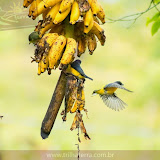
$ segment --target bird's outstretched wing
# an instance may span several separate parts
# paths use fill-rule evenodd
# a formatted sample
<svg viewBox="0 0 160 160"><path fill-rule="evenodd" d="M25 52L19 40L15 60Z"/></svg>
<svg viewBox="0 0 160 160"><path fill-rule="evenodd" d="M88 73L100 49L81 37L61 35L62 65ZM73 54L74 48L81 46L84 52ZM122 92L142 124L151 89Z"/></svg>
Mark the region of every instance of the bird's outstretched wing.
<svg viewBox="0 0 160 160"><path fill-rule="evenodd" d="M122 87L124 86L117 83L111 83L107 85L103 88L106 90L108 89L106 88L119 88L125 90L129 92L133 92L129 90L124 87Z"/></svg>
<svg viewBox="0 0 160 160"><path fill-rule="evenodd" d="M108 107L116 111L122 110L128 105L124 102L114 94L110 95L111 94L108 94L104 95L100 95L100 96L107 107Z"/></svg>

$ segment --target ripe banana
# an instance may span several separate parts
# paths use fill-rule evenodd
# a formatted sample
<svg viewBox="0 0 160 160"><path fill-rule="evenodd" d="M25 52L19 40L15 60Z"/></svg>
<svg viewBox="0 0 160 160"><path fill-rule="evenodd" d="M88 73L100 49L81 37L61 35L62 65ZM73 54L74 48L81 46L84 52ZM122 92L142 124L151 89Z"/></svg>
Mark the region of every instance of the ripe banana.
<svg viewBox="0 0 160 160"><path fill-rule="evenodd" d="M78 51L77 56L79 57L85 52L87 44L86 37L85 36L81 36L78 40Z"/></svg>
<svg viewBox="0 0 160 160"><path fill-rule="evenodd" d="M43 46L44 46L44 50L48 49L49 51L48 47L51 47L55 40L57 39L58 35L57 33L46 33L41 39L38 45L42 44L40 45Z"/></svg>
<svg viewBox="0 0 160 160"><path fill-rule="evenodd" d="M100 6L98 2L96 1L98 0L88 0L88 1L90 5L94 16L98 15L97 14L100 10Z"/></svg>
<svg viewBox="0 0 160 160"><path fill-rule="evenodd" d="M104 45L106 38L104 32L104 30L100 27L98 23L94 22L93 29L92 27L91 33L95 34L96 36L99 40L102 46Z"/></svg>
<svg viewBox="0 0 160 160"><path fill-rule="evenodd" d="M66 39L65 37L61 35L62 36L58 36L58 37L53 44L49 52L49 57L48 55L49 61L49 67L50 69L54 69L54 67L57 63L57 61L61 58L64 48L66 44Z"/></svg>
<svg viewBox="0 0 160 160"><path fill-rule="evenodd" d="M45 7L45 3L46 4L43 0L41 1L38 3L37 2L36 8L33 13L32 16L33 21L35 18L36 20L37 15L38 16L47 10L49 8Z"/></svg>
<svg viewBox="0 0 160 160"><path fill-rule="evenodd" d="M69 7L69 8L60 14L59 12L57 13L53 22L55 24L57 24L61 22L66 18L69 13L71 9L71 7Z"/></svg>
<svg viewBox="0 0 160 160"><path fill-rule="evenodd" d="M28 16L31 17L37 6L36 4L41 0L35 1L37 0L34 0L31 4L30 9L29 7L29 12Z"/></svg>
<svg viewBox="0 0 160 160"><path fill-rule="evenodd" d="M42 37L45 33L47 31L51 29L56 25L51 22L48 24L44 26L46 27L41 28L39 31L39 36Z"/></svg>
<svg viewBox="0 0 160 160"><path fill-rule="evenodd" d="M74 1L72 6L70 20L70 24L72 24L72 25L76 23L79 18L80 14L80 11L79 6L77 1Z"/></svg>
<svg viewBox="0 0 160 160"><path fill-rule="evenodd" d="M61 66L64 66L70 64L74 59L74 54L76 53L77 45L76 41L72 38L67 38L67 41L66 48L62 57L61 62Z"/></svg>
<svg viewBox="0 0 160 160"><path fill-rule="evenodd" d="M93 20L99 24L100 24L98 18L95 16L93 16Z"/></svg>
<svg viewBox="0 0 160 160"><path fill-rule="evenodd" d="M36 74L40 75L41 73L41 63L39 61L38 66L38 73Z"/></svg>
<svg viewBox="0 0 160 160"><path fill-rule="evenodd" d="M105 21L105 13L101 5L99 4L100 5L100 9L98 13L97 12L97 17L98 17L104 25Z"/></svg>
<svg viewBox="0 0 160 160"><path fill-rule="evenodd" d="M87 10L85 17L84 15L84 25L87 29L92 22L93 24L93 15L91 10L90 8L88 12Z"/></svg>
<svg viewBox="0 0 160 160"><path fill-rule="evenodd" d="M47 10L42 13L42 17L44 21L45 20L48 13L51 9L52 8L48 8Z"/></svg>
<svg viewBox="0 0 160 160"><path fill-rule="evenodd" d="M73 4L74 0L62 0L62 1L60 5L59 12L60 14L66 11L67 10L69 9L67 8L71 8L72 4Z"/></svg>
<svg viewBox="0 0 160 160"><path fill-rule="evenodd" d="M44 56L43 56L40 62L41 69L41 73L44 73L48 67L49 63L48 62L48 57ZM45 63L44 64L44 62L45 62Z"/></svg>
<svg viewBox="0 0 160 160"><path fill-rule="evenodd" d="M89 54L92 55L97 46L96 38L94 34L93 33L89 33L89 35L87 37L88 44Z"/></svg>
<svg viewBox="0 0 160 160"><path fill-rule="evenodd" d="M78 101L77 99L74 105L71 109L70 111L71 113L75 113L78 107L77 102Z"/></svg>
<svg viewBox="0 0 160 160"><path fill-rule="evenodd" d="M24 0L23 5L24 8L26 8L34 1L32 0Z"/></svg>
<svg viewBox="0 0 160 160"><path fill-rule="evenodd" d="M37 45L37 47L35 51L33 61L40 62L40 60L41 60L43 56L47 56L50 49L53 43L58 36L58 34L56 33L49 33L47 34L46 34L42 37L44 38L41 38ZM46 63L45 60L44 63Z"/></svg>
<svg viewBox="0 0 160 160"><path fill-rule="evenodd" d="M84 26L84 33L87 34L92 28L94 24L94 23L93 19L92 19L88 27Z"/></svg>
<svg viewBox="0 0 160 160"><path fill-rule="evenodd" d="M52 21L53 23L53 19L54 20L56 15L58 12L60 7L60 3L57 3L54 7L53 6L51 10L50 10L46 16L46 20Z"/></svg>
<svg viewBox="0 0 160 160"><path fill-rule="evenodd" d="M44 4L45 8L53 7L54 6L58 3L62 1L63 0L43 0L45 4L45 6Z"/></svg>

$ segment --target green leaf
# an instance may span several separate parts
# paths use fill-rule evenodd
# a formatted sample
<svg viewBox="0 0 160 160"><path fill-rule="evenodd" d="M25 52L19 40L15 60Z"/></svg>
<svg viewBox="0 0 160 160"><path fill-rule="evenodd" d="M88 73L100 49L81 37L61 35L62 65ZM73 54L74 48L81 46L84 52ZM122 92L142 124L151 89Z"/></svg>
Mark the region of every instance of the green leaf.
<svg viewBox="0 0 160 160"><path fill-rule="evenodd" d="M147 25L154 21L157 21L160 15L159 11L158 13L155 14L151 19L149 18L147 19L146 26L149 26Z"/></svg>
<svg viewBox="0 0 160 160"><path fill-rule="evenodd" d="M159 3L160 1L160 0L154 0L154 3Z"/></svg>
<svg viewBox="0 0 160 160"><path fill-rule="evenodd" d="M156 21L152 26L152 30L151 28L152 37L156 32L157 34L158 29L159 31L160 25L160 20Z"/></svg>

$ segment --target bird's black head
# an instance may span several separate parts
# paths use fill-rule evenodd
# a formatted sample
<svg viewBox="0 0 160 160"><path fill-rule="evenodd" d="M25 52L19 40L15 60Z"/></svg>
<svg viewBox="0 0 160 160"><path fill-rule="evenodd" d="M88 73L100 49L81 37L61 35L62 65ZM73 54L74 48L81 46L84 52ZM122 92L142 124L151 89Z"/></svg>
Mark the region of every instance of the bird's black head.
<svg viewBox="0 0 160 160"><path fill-rule="evenodd" d="M72 67L77 66L79 66L81 64L81 60L75 60L71 65Z"/></svg>
<svg viewBox="0 0 160 160"><path fill-rule="evenodd" d="M118 84L120 85L123 85L123 83L119 81L114 82Z"/></svg>
<svg viewBox="0 0 160 160"><path fill-rule="evenodd" d="M73 63L81 64L81 60L75 60Z"/></svg>

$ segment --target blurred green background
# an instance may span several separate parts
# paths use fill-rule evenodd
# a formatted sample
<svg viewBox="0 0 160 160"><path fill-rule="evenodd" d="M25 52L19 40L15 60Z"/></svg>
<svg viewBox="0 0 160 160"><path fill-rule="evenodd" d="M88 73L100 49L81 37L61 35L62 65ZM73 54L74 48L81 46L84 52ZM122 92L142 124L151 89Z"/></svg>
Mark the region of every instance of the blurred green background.
<svg viewBox="0 0 160 160"><path fill-rule="evenodd" d="M80 58L83 60L82 65L85 72L94 79L94 81L86 80L85 86L86 102L86 107L88 111L89 120L83 112L84 121L87 131L91 138L91 140L86 141L81 133L82 142L79 147L83 150L154 150L160 149L160 92L160 52L160 32L153 37L151 35L151 26L145 27L146 19L156 13L155 8L141 17L135 24L130 27L130 22L105 23L104 27L107 38L106 44L103 48L99 43L94 55L90 56L87 52ZM0 90L0 114L5 117L1 120L0 118L0 150L44 150L48 149L55 150L76 150L77 136L77 131L69 131L74 117L73 113L69 115L67 122L63 123L60 114L58 114L54 127L48 139L42 141L40 134L41 123L47 110L53 92L60 73L59 70L54 71L50 77L45 73L40 76L37 75L37 63L30 63L34 52L34 46L28 44L28 35L32 32L34 28L19 29L2 31L0 33ZM125 101L128 105L126 109L120 112L116 112L106 107L98 96L91 97L92 91L100 88L107 84L118 80L122 81L128 89L133 90L133 93L128 93L122 90L117 92L120 98ZM143 11L148 7L150 0L133 1L121 0L106 0L102 1L107 17L116 19L126 15ZM64 104L61 105L60 111L64 108Z"/></svg>

